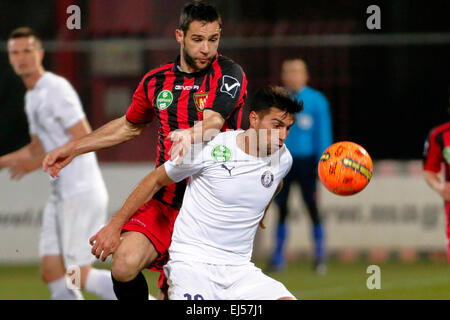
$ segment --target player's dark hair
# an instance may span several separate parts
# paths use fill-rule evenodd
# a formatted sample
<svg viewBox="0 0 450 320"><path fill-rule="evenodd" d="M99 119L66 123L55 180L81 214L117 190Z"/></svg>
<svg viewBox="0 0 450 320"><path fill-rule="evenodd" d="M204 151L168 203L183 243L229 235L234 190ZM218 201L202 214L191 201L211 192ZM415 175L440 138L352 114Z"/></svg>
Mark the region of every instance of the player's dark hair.
<svg viewBox="0 0 450 320"><path fill-rule="evenodd" d="M269 113L271 106L291 114L295 114L303 110L303 101L298 102L298 101L292 99L289 92L285 89L279 86L270 85L261 88L256 91L250 103L249 112L253 111L257 113L261 116L263 116Z"/></svg>
<svg viewBox="0 0 450 320"><path fill-rule="evenodd" d="M29 27L20 27L15 29L9 34L8 40L26 37L30 37L30 36L35 38L39 44L40 46L42 42L42 41L40 37L36 31Z"/></svg>
<svg viewBox="0 0 450 320"><path fill-rule="evenodd" d="M194 1L187 3L184 7L180 17L178 29L182 30L185 35L192 21L199 21L207 23L218 21L220 27L222 27L222 20L216 8L211 4L205 1Z"/></svg>

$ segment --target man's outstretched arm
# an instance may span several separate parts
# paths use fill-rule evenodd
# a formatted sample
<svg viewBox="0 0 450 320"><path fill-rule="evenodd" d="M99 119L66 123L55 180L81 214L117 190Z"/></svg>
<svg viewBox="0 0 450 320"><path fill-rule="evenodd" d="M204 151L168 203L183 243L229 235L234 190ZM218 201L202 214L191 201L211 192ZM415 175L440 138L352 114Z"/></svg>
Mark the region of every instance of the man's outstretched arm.
<svg viewBox="0 0 450 320"><path fill-rule="evenodd" d="M97 258L101 258L104 262L108 255L114 253L120 243L120 236L123 225L132 217L134 213L153 197L155 193L163 187L174 183L174 181L170 179L166 172L164 165L162 165L150 173L143 179L128 197L120 209L110 220L106 226L89 239L92 246L93 246L91 251Z"/></svg>
<svg viewBox="0 0 450 320"><path fill-rule="evenodd" d="M59 175L60 170L66 166L78 155L111 147L122 143L132 139L141 134L148 125L146 124L133 124L127 120L125 116L114 120L113 120L87 135L73 140L49 153L44 159L42 163L44 171L49 171L50 176L55 177Z"/></svg>
<svg viewBox="0 0 450 320"><path fill-rule="evenodd" d="M19 180L26 174L39 168L45 156L45 152L43 147L38 137L32 134L30 143L16 151L10 153L0 157L0 168L9 168L10 178L13 180Z"/></svg>
<svg viewBox="0 0 450 320"><path fill-rule="evenodd" d="M172 148L170 149L169 154L171 156L171 160L175 160L178 156L177 163L178 165L183 158L189 151L191 144L209 140L219 133L224 124L225 120L219 113L211 110L205 110L203 120L197 123L192 127L188 129L174 131L169 134L168 138L170 138L173 142Z"/></svg>

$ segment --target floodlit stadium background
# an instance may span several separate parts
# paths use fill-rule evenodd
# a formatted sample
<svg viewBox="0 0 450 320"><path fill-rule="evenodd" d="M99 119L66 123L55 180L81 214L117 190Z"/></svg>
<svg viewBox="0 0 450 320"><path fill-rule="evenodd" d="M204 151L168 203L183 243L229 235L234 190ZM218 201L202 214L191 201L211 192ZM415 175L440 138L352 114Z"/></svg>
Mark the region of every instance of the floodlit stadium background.
<svg viewBox="0 0 450 320"><path fill-rule="evenodd" d="M365 258L375 262L397 257L412 261L418 258L444 261L446 244L443 201L425 185L421 175L421 159L424 141L430 128L448 120L450 88L450 26L448 22L450 3L445 1L317 1L213 0L221 13L224 24L219 52L233 59L243 67L248 78L250 95L258 86L270 83L280 84L280 66L284 58L301 57L307 61L310 72L310 85L322 91L328 98L332 114L334 141L349 140L364 146L375 162L374 177L368 187L360 194L350 197L338 197L321 188L319 196L326 224L327 246L330 257L347 260ZM6 51L6 40L11 30L28 24L42 35L46 52L44 64L47 69L69 79L80 95L86 113L93 128L123 115L142 76L149 70L175 58L179 54L174 32L184 0L87 0L81 1L59 0L1 0L0 8L0 155L10 152L29 142L23 105L25 88L9 66ZM20 182L11 182L3 169L0 173L0 264L38 263L37 246L41 213L49 192L48 177L42 172L32 173ZM98 153L110 196L110 215L114 214L131 190L154 165L156 141L156 129L154 125L138 139ZM297 189L293 189L289 202L294 210L290 217L289 261L307 260L311 258L310 224ZM254 253L255 258L264 261L272 248L277 207L273 205L267 219L268 229L258 232ZM81 30L69 30L66 25L67 7L74 4L81 8ZM366 8L373 3L381 8L381 30L368 30Z"/></svg>

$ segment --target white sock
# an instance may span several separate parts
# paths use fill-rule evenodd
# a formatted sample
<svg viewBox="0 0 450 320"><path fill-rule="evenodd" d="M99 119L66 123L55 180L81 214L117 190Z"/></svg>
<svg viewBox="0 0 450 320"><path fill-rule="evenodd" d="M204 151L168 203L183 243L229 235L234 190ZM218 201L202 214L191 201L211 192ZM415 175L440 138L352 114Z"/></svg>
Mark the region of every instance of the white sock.
<svg viewBox="0 0 450 320"><path fill-rule="evenodd" d="M91 293L95 294L99 297L105 300L117 300L116 296L113 289L113 285L111 277L111 273L109 270L105 270L92 268L89 272L86 279L85 286L85 290Z"/></svg>
<svg viewBox="0 0 450 320"><path fill-rule="evenodd" d="M58 279L47 284L48 287L51 293L51 299L54 300L83 300L83 296L79 290L73 290L68 288L67 286L66 277L62 277Z"/></svg>

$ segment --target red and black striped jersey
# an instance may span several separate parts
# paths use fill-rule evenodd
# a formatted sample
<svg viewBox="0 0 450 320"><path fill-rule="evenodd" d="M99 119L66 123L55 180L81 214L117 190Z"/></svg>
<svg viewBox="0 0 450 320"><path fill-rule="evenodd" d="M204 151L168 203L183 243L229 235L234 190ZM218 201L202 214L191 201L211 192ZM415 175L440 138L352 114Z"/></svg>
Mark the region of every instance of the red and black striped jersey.
<svg viewBox="0 0 450 320"><path fill-rule="evenodd" d="M424 170L435 172L440 172L442 164L444 164L445 170L445 177L446 181L450 181L450 122L449 122L434 128L431 130L426 140L424 150L424 161L423 166Z"/></svg>
<svg viewBox="0 0 450 320"><path fill-rule="evenodd" d="M173 130L190 128L197 122L203 120L203 109L210 109L219 113L226 120L223 129L242 129L244 104L247 94L247 82L245 74L240 66L227 57L217 54L210 66L198 72L186 73L179 69L179 56L176 61L166 64L147 73L142 79L133 96L132 102L126 113L126 117L129 122L136 124L148 123L156 118L158 122L158 137L156 163L157 168L170 158L168 154L172 144L171 140L166 137ZM187 180L176 184L164 187L153 198L180 209Z"/></svg>

